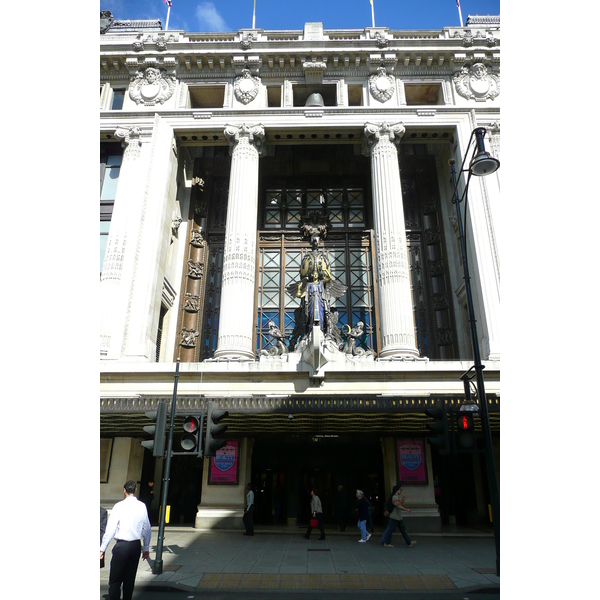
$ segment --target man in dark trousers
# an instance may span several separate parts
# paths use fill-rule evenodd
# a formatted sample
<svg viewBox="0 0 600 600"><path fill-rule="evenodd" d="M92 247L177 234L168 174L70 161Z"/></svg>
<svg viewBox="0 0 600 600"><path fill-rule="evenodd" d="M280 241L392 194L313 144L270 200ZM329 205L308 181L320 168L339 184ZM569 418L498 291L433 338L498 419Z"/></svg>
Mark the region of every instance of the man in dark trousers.
<svg viewBox="0 0 600 600"><path fill-rule="evenodd" d="M100 509L100 542L101 544L106 529L108 517L108 513L106 509L101 506ZM100 568L103 568L105 565L104 556L102 556L100 560Z"/></svg>
<svg viewBox="0 0 600 600"><path fill-rule="evenodd" d="M123 588L123 600L131 600L133 593L140 555L143 551L143 559L149 558L149 547L151 535L151 529L146 506L135 497L136 485L135 481L129 480L124 485L124 500L119 502L114 506L109 518L106 530L100 546L100 559L102 559L109 543L115 537L116 543L112 551L109 580L109 600L120 600L121 594L121 585Z"/></svg>

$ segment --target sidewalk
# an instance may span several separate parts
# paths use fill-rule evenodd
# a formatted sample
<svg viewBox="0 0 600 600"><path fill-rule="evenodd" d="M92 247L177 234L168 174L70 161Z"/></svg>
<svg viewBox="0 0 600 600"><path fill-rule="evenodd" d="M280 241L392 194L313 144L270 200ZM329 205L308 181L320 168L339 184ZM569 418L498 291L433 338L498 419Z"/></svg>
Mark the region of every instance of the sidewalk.
<svg viewBox="0 0 600 600"><path fill-rule="evenodd" d="M190 591L206 589L233 590L404 590L457 590L478 587L499 589L499 578L495 573L495 549L493 536L488 532L456 529L440 534L409 532L416 546L409 549L398 532L394 534L392 541L394 548L384 548L378 541L382 531L378 529L367 544L359 544L360 532L350 527L344 532L326 530L326 540L320 541L316 530L308 541L302 537L303 530L296 528L261 527L256 529L254 537L242 536L242 530L200 530L189 527L166 527L163 549L163 574L153 575L151 566L155 560L158 528L153 526L150 550L150 561L140 561L135 585L162 585ZM100 580L104 587L108 582L110 560L113 541L107 549L105 569L101 569Z"/></svg>

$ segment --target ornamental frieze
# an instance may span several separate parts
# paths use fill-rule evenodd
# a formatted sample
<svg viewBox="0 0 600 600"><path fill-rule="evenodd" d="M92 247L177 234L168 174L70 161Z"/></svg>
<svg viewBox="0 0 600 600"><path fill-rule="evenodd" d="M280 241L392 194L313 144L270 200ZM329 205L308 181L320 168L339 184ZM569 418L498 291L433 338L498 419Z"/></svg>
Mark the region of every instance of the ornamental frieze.
<svg viewBox="0 0 600 600"><path fill-rule="evenodd" d="M254 100L258 94L260 81L257 77L253 77L249 69L243 69L240 77L236 78L234 85L234 93L237 100L243 104L247 104Z"/></svg>
<svg viewBox="0 0 600 600"><path fill-rule="evenodd" d="M388 101L394 95L394 77L386 72L385 67L379 67L376 74L372 75L369 79L369 85L372 96L381 103Z"/></svg>
<svg viewBox="0 0 600 600"><path fill-rule="evenodd" d="M469 68L465 66L459 72L454 75L454 83L458 94L468 100L484 101L496 98L500 92L500 85L499 76L489 72L486 66L482 63L476 63Z"/></svg>
<svg viewBox="0 0 600 600"><path fill-rule="evenodd" d="M175 89L176 81L175 77L167 75L166 71L153 67L147 67L144 72L138 71L131 77L129 89L129 97L137 104L143 104L146 106L153 106L156 104L164 104L173 94Z"/></svg>

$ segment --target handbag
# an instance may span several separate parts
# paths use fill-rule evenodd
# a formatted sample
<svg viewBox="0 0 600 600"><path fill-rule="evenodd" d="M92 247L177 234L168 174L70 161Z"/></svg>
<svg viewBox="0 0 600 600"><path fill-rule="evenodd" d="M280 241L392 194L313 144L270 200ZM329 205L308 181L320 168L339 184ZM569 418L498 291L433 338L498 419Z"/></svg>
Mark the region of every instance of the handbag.
<svg viewBox="0 0 600 600"><path fill-rule="evenodd" d="M309 522L309 526L312 528L314 528L318 527L318 520L315 518L311 518Z"/></svg>

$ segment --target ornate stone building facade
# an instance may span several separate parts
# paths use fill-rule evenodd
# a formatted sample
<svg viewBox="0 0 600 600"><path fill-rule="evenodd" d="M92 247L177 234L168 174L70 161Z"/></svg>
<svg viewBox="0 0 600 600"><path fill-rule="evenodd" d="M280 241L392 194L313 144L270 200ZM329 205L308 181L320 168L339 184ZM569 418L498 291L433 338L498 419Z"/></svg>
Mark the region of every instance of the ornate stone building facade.
<svg viewBox="0 0 600 600"><path fill-rule="evenodd" d="M172 398L176 361L180 361L173 450L177 450L183 417L204 412L210 399L229 411L227 438L234 450L236 471L229 485L220 485L214 476L218 462L178 455L174 456L169 497L175 521L215 526L240 526L245 484L252 481L257 491L257 523L269 523L275 515L291 525L307 519L306 493L316 485L330 518L337 487L366 489L375 502L377 519L391 486L401 478L412 505L413 530L438 528L441 523L485 521L488 513L483 459L478 452L445 456L428 446L425 409L441 405L455 411L465 396L460 376L472 366L472 356L449 159L461 162L474 127L486 127L488 150L499 159L500 111L500 17L470 17L466 26L432 31L394 31L382 26L360 30L324 30L320 23L307 23L301 31L242 30L228 34L166 31L155 21L120 22L105 12L101 16L100 81L101 206L100 319L101 502L109 507L120 497L125 479L161 481L162 462L140 446L148 412ZM499 174L471 181L466 222L470 267L496 459L499 455L500 354L498 220Z"/></svg>

